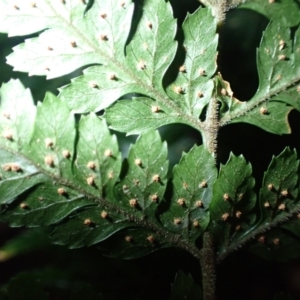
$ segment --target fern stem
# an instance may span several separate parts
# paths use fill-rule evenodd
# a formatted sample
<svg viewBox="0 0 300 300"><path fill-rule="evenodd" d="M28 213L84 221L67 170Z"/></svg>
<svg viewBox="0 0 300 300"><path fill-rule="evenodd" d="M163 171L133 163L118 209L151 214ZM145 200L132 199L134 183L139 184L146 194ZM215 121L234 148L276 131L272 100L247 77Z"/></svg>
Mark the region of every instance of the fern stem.
<svg viewBox="0 0 300 300"><path fill-rule="evenodd" d="M200 262L201 262L202 275L203 295L203 299L206 300L214 300L216 299L215 294L215 259L212 239L211 235L209 232L205 232L203 238L203 247L201 251L201 258Z"/></svg>
<svg viewBox="0 0 300 300"><path fill-rule="evenodd" d="M202 130L203 143L209 152L213 154L216 159L217 147L217 138L219 127L220 127L218 117L218 109L219 107L217 99L214 96L210 101L209 105L207 110L206 119L204 123L205 126L203 132Z"/></svg>

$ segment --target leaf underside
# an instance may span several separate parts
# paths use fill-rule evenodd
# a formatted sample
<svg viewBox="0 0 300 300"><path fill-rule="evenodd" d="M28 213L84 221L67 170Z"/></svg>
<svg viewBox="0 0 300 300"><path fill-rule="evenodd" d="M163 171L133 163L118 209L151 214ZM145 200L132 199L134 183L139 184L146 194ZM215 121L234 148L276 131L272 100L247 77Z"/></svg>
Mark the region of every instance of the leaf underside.
<svg viewBox="0 0 300 300"><path fill-rule="evenodd" d="M276 17L280 9L285 9L291 0L273 3L270 13L264 5L260 10L272 20L264 32L257 54L259 87L255 95L245 103L235 98L230 86L217 71L216 63L218 42L217 22L209 9L200 9L187 16L181 28L177 28L170 3L163 1L145 0L142 7L130 1L95 1L90 9L78 0L62 1L40 0L31 5L26 2L0 0L0 31L12 36L41 33L17 46L7 60L16 71L56 78L88 65L81 76L73 79L69 85L61 87L58 98L49 93L35 106L29 92L16 79L2 85L0 91L0 190L1 219L13 226L53 226L51 237L57 244L66 244L72 248L99 243L104 252L125 258L138 257L164 247L188 244L192 248L207 228L214 234L219 259L255 234L257 240L248 248L264 257L267 246L280 247L300 238L295 217L290 227L283 225L269 235L262 235L263 231L290 218L298 212L299 163L295 152L287 148L271 161L258 195L254 191L255 180L252 176L252 166L242 157L231 154L227 163L218 172L213 155L207 151L207 145L195 146L183 156L173 171L172 184L168 180L167 144L161 141L157 128L171 123L184 123L206 134L218 131L220 127L231 123L246 122L275 134L290 134L288 115L293 108L299 110L300 52L300 29L292 27L299 16L295 11L289 20ZM136 144L130 147L128 158L122 162L117 140L109 128L129 134L139 134ZM218 116L207 116L203 122L199 119L213 101L219 104ZM256 9L258 1L242 6ZM183 37L183 42L175 40L177 30ZM83 114L78 122L74 116L75 112ZM94 113L106 110L101 118ZM278 257L281 250L276 250L273 257Z"/></svg>

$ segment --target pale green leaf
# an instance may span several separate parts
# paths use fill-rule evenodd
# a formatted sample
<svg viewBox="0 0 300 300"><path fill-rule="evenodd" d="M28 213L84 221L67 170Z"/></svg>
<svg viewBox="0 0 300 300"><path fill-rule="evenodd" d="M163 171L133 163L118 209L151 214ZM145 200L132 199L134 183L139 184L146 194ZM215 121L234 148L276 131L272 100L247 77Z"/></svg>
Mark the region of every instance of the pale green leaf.
<svg viewBox="0 0 300 300"><path fill-rule="evenodd" d="M6 146L15 150L19 150L23 145L29 142L33 129L36 111L30 91L24 88L19 80L13 80L3 84L0 90L0 103L1 107L0 122L0 140L2 146ZM12 98L11 94L10 94L13 89L14 93ZM23 122L25 118L27 121Z"/></svg>
<svg viewBox="0 0 300 300"><path fill-rule="evenodd" d="M3 24L0 31L6 32L10 35L21 35L28 34L42 30L47 29L36 38L32 38L27 40L22 44L14 48L14 53L8 57L8 63L14 66L14 70L19 71L27 72L31 75L46 75L48 79L58 77L69 73L83 66L91 64L106 64L111 61L116 57L120 58L124 57L124 46L130 30L130 23L133 11L133 5L129 0L125 5L116 4L114 0L105 1L100 3L97 1L84 17L83 14L85 7L83 3L76 0L65 1L65 5L62 1L47 1L37 1L34 6L28 2L18 1L15 4L8 1L2 1L0 8L0 19ZM114 71L118 68L116 63L114 65Z"/></svg>
<svg viewBox="0 0 300 300"><path fill-rule="evenodd" d="M164 125L177 122L179 123L183 123L183 119L176 113L169 113L161 109L152 99L148 98L138 97L140 98L133 98L133 100L121 100L116 103L111 107L107 109L104 116L110 125L110 128L122 132L126 132L128 135L133 134L137 134L141 132L146 132Z"/></svg>
<svg viewBox="0 0 300 300"><path fill-rule="evenodd" d="M121 45L120 43L109 45L112 55L107 55L104 62L98 61L106 66L95 66L88 69L84 72L84 75L73 80L71 84L66 86L61 89L60 97L76 112L86 112L93 111L95 112L108 107L119 98L128 93L136 93L145 94L162 101L161 105L165 111L171 112L169 99L165 97L165 93L162 84L163 77L168 67L171 63L176 52L177 44L174 40L176 29L176 21L172 15L171 5L168 2L160 1L154 4L149 0L143 2L143 7L137 6L136 17L132 20L133 27L128 46L124 50L125 42ZM95 3L85 16L89 19L89 14L95 15L104 25L99 30L104 32L104 39L103 44L106 48L107 41L114 40L105 31L112 30L118 32L123 35L123 27L129 27L130 21L126 19L122 24L118 24L125 18L114 13L105 15L107 11L101 7L100 18L98 12L94 9ZM103 51L101 45L95 50L97 55ZM114 47L122 50L122 55L118 52L114 51ZM96 19L88 23L93 27ZM170 36L170 28L174 33ZM124 59L124 54L126 54L126 62ZM120 3L116 5L120 7Z"/></svg>
<svg viewBox="0 0 300 300"><path fill-rule="evenodd" d="M216 28L217 24L209 9L199 9L187 17L183 24L184 44L183 43L185 57L184 61L175 60L174 65L174 72L178 73L177 77L173 83L167 89L167 93L176 103L186 113L197 118L199 117L203 109L208 103L212 96L214 85L212 79L217 67L216 63L218 40L218 36L216 33Z"/></svg>
<svg viewBox="0 0 300 300"><path fill-rule="evenodd" d="M74 172L74 176L78 182L86 182L86 188L97 197L101 196L105 196L112 191L112 189L119 176L121 165L121 155L119 151L116 136L109 133L105 120L99 119L96 115L92 114L86 117L82 117L79 123L79 141L78 139L76 158ZM93 184L88 187L88 181L93 180Z"/></svg>
<svg viewBox="0 0 300 300"><path fill-rule="evenodd" d="M244 9L249 9L253 10L258 13L263 15L268 18L272 20L276 20L284 18L286 19L287 23L290 27L296 26L299 24L300 14L299 7L296 1L292 0L271 1L259 0L251 0L241 5L239 8Z"/></svg>
<svg viewBox="0 0 300 300"><path fill-rule="evenodd" d="M160 1L144 0L138 16L138 23L132 39L126 48L127 60L128 65L137 78L149 86L153 87L158 90L163 91L162 80L167 69L173 60L177 48L177 44L174 40L176 32L176 21L172 15L172 10L170 2Z"/></svg>
<svg viewBox="0 0 300 300"><path fill-rule="evenodd" d="M71 162L64 155L64 150L74 154L74 150L73 150L76 132L75 131L75 120L73 115L65 104L60 100L50 93L47 93L43 103L38 102L34 130L29 143L23 146L21 151L26 156L30 157L32 161L36 166L44 168L48 173L58 177L62 174L71 174ZM27 116L22 121L22 123L26 123L26 119L31 117Z"/></svg>
<svg viewBox="0 0 300 300"><path fill-rule="evenodd" d="M1 148L2 144L0 147L0 187L1 193L0 204L8 204L12 202L22 193L39 184L40 183L44 182L47 177L40 173L38 169L22 156L17 156L6 150Z"/></svg>
<svg viewBox="0 0 300 300"><path fill-rule="evenodd" d="M247 113L248 114L237 119L233 119L231 123L238 123L243 122L254 125L262 129L271 133L282 135L283 134L291 134L291 129L288 120L288 116L290 112L293 108L289 106L282 102L275 102L273 101L268 103L262 104Z"/></svg>
<svg viewBox="0 0 300 300"><path fill-rule="evenodd" d="M123 70L122 68L116 68L110 65L106 66L96 66L90 67L83 71L84 75L76 78L72 80L71 84L65 86L61 88L59 97L66 102L72 111L80 113L89 112L96 112L108 107L123 95L131 92L142 93L146 91L142 87L135 84L134 80L129 77L127 70Z"/></svg>

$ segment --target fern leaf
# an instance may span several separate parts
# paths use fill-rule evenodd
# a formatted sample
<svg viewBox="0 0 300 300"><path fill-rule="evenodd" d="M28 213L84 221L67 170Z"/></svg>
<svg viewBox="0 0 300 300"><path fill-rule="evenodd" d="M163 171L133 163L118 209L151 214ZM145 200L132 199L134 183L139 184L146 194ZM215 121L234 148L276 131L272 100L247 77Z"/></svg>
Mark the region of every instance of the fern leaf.
<svg viewBox="0 0 300 300"><path fill-rule="evenodd" d="M169 113L161 109L161 107L157 105L155 101L149 98L141 97L137 98L133 98L132 100L121 100L116 103L110 108L106 109L105 115L104 116L107 121L112 129L122 132L126 132L127 135L136 134L149 131L149 130L158 128L160 126L176 122L180 123L184 122L182 118L175 112Z"/></svg>
<svg viewBox="0 0 300 300"><path fill-rule="evenodd" d="M0 89L1 109L0 121L1 143L4 146L8 146L17 152L20 148L24 145L30 141L32 130L33 132L34 123L36 112L36 107L34 106L32 97L29 89L25 89L19 80L12 80L8 83L4 83ZM14 90L14 95L15 96L11 97L11 91ZM27 122L22 121L26 118ZM12 140L15 143L11 143Z"/></svg>
<svg viewBox="0 0 300 300"><path fill-rule="evenodd" d="M177 49L177 44L174 40L176 32L176 21L172 15L172 9L170 3L163 1L156 2L149 0L143 2L142 11L140 11L138 23L132 39L126 48L127 60L130 69L143 83L147 85L163 92L162 80L167 69L173 60Z"/></svg>
<svg viewBox="0 0 300 300"><path fill-rule="evenodd" d="M299 67L300 55L299 37L300 31L296 30L293 40L290 39L291 32L284 18L278 22L271 22L265 31L257 54L257 59L259 78L259 87L255 95L248 102L232 101L231 97L222 98L223 106L220 123L221 126L229 122L246 122L257 126L272 133L279 134L290 133L290 128L287 121L289 112L294 108L299 109L299 105L296 101L291 99L298 91L294 85L300 80L300 71ZM250 117L245 117L250 111Z"/></svg>
<svg viewBox="0 0 300 300"><path fill-rule="evenodd" d="M287 21L288 26L293 27L299 24L300 15L299 11L299 7L296 1L292 0L271 1L257 0L252 0L242 4L239 8L244 9L249 9L253 10L258 13L259 13L272 20L279 20L283 18Z"/></svg>
<svg viewBox="0 0 300 300"><path fill-rule="evenodd" d="M213 189L213 185L217 176L217 170L215 166L215 161L212 155L203 147L195 147L190 150L190 152L184 155L177 166L173 169L173 194L169 209L160 216L162 223L170 230L176 232L180 232L184 235L186 239L196 240L206 229L210 220L208 208L212 197ZM193 168L189 167L193 164Z"/></svg>
<svg viewBox="0 0 300 300"><path fill-rule="evenodd" d="M255 214L250 210L256 203L254 194L251 201L247 203L241 202L241 209L239 209L239 203L220 201L218 204L223 206L217 206L213 198L211 205L211 209L219 213L216 215L211 211L212 219L214 220L212 229L217 237L222 240L219 255L219 260L222 260L226 255L254 237L257 239L249 245L249 249L259 255L266 257L270 247L274 250L272 258L282 260L286 260L288 256L295 257L298 255L291 246L300 244L296 237L297 231L295 226L284 225L279 226L294 216L299 210L298 196L299 190L299 164L296 153L287 147L281 154L273 158L267 170L264 175L262 186L259 193L259 199L258 204L260 208ZM235 215L229 214L227 219L221 223L220 216L225 210L232 209L238 210L243 214L244 207L246 207L246 216L249 220L244 224L238 224L238 232L235 227L240 218ZM288 250L284 257L280 257L286 246ZM265 233L274 226L278 226L278 229ZM294 225L299 223L294 220ZM218 216L220 221L216 222ZM227 176L227 178L235 178ZM252 181L249 181L250 186Z"/></svg>
<svg viewBox="0 0 300 300"><path fill-rule="evenodd" d="M15 70L27 72L31 75L45 75L49 78L59 77L85 65L99 63L106 64L107 60L112 58L116 55L124 56L123 48L128 35L130 28L127 24L131 19L133 11L133 4L128 2L126 6L117 5L111 0L101 4L95 3L93 7L87 14L86 18L83 17L83 12L86 6L81 2L73 0L65 3L60 1L38 1L33 5L22 1L18 1L14 4L4 1L1 2L1 12L9 12L2 16L4 24L0 31L6 32L10 35L21 35L28 34L49 28L49 29L40 34L38 38L33 38L28 40L23 44L14 48L14 53L8 57L8 63L13 65ZM16 19L19 25L21 21L23 26L13 26ZM105 12L108 16L103 19L100 15ZM102 34L107 36L105 40L101 39ZM115 24L110 24L113 20Z"/></svg>
<svg viewBox="0 0 300 300"><path fill-rule="evenodd" d="M118 102L111 107L107 108L105 116L110 124L111 128L131 134L143 132L166 124L175 123L182 123L191 125L201 131L203 126L199 121L199 116L212 97L214 86L212 78L216 70L216 65L215 60L217 53L216 51L218 39L216 32L216 24L209 9L200 9L188 16L183 25L183 33L185 36L184 52L183 48L179 50L178 54L167 73L164 80L165 84L169 83L166 89L168 97L166 100L164 91L154 93L153 88L147 89L146 85L143 94L150 96L153 100L147 99L142 97L134 99L132 102L128 100ZM152 73L143 80L152 85L150 78ZM127 121L125 126L121 123L124 116ZM175 74L178 74L174 82L170 83ZM164 55L160 53L161 56L169 58L169 53ZM153 86L160 90L160 83ZM128 52L129 57L131 52Z"/></svg>
<svg viewBox="0 0 300 300"><path fill-rule="evenodd" d="M297 202L299 190L298 183L299 161L297 159L297 154L288 148L287 148L278 156L273 158L267 170L264 175L263 184L259 195L261 208L263 216L263 223L268 223L273 222L279 219L283 219L300 206Z"/></svg>
<svg viewBox="0 0 300 300"><path fill-rule="evenodd" d="M251 211L256 204L256 195L254 191L255 179L251 176L252 172L252 168L250 164L246 162L243 156L236 157L232 153L226 165L221 166L218 178L214 184L212 200L209 207L212 220L211 226L211 230L218 243L218 249L220 254L225 250L228 245L240 239L243 234L247 233L250 228L257 222L257 218Z"/></svg>
<svg viewBox="0 0 300 300"><path fill-rule="evenodd" d="M93 115L83 117L79 123L77 135L75 128L75 120L73 115L63 102L51 94L47 94L43 103L38 103L36 117L33 121L35 109L32 100L28 93L20 94L24 89L18 81L11 81L1 88L1 100L0 115L6 119L7 127L10 122L14 129L9 137L6 133L9 128L2 127L0 148L1 154L1 182L0 180L2 210L1 219L7 221L13 226L39 226L55 224L59 227L75 220L80 220L81 230L86 231L94 225L100 232L85 242L94 243L109 236L116 231L130 224L127 217L115 212L119 219L110 221L99 212L99 203L102 202L102 211L104 208L104 203L109 206L110 201L104 200L104 196L113 195L112 190L120 172L121 164L121 159L115 137L111 136L105 123ZM24 102L15 112L15 101L9 102L12 92L16 92ZM57 239L57 242L66 243L70 242L70 247L76 247L84 244L66 239ZM34 128L28 132L23 129L29 129L28 124L32 124L34 120ZM96 218L107 230L98 228ZM23 105L28 109L21 111ZM28 111L34 113L29 116ZM108 222L104 226L102 222Z"/></svg>
<svg viewBox="0 0 300 300"><path fill-rule="evenodd" d="M173 83L167 87L167 93L182 110L193 117L198 118L204 108L208 103L212 96L214 85L212 79L217 67L216 62L218 39L216 32L216 21L211 14L209 10L205 9L199 9L187 17L183 24L184 44L183 43L184 57L184 61L178 58L174 63L174 74L178 73L177 77Z"/></svg>
<svg viewBox="0 0 300 300"><path fill-rule="evenodd" d="M158 132L152 131L138 138L135 145L131 146L128 156L128 168L126 176L122 180L115 188L115 193L118 200L123 202L123 206L128 210L137 212L141 217L145 216L153 218L157 205L162 201L166 187L167 181L168 164L167 157L167 147L166 142L161 142Z"/></svg>

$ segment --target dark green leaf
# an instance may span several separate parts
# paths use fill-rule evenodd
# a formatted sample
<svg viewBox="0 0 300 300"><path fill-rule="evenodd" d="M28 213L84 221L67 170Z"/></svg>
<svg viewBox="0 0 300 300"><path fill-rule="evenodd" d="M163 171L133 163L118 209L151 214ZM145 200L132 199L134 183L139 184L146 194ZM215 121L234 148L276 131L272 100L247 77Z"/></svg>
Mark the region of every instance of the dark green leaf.
<svg viewBox="0 0 300 300"><path fill-rule="evenodd" d="M195 283L191 275L190 274L186 275L183 271L179 271L176 275L174 283L172 285L171 295L169 299L172 300L181 300L185 299L188 300L199 300L203 299L201 287Z"/></svg>
<svg viewBox="0 0 300 300"><path fill-rule="evenodd" d="M299 209L298 198L298 183L299 163L296 152L287 148L278 156L273 158L267 170L264 175L263 184L259 194L261 210L263 215L262 220L263 224L267 225L268 223L275 222L279 220L283 220L293 212Z"/></svg>
<svg viewBox="0 0 300 300"><path fill-rule="evenodd" d="M132 259L141 257L163 248L171 246L166 242L162 240L158 235L149 230L142 229L138 228L130 228L121 231L115 234L111 237L103 242L99 244L98 248L106 255L112 257L116 257L126 259Z"/></svg>
<svg viewBox="0 0 300 300"><path fill-rule="evenodd" d="M158 132L156 131L152 131L140 136L137 140L135 145L131 146L128 157L128 170L124 179L117 185L115 190L116 198L123 203L124 207L132 213L136 213L144 216L146 215L153 218L157 206L162 200L166 188L168 167L167 154L167 147L166 142L162 142Z"/></svg>
<svg viewBox="0 0 300 300"><path fill-rule="evenodd" d="M288 114L293 107L299 110L299 105L295 99L297 97L298 87L290 88L294 83L300 80L299 73L300 75L300 46L299 42L300 38L300 29L296 30L294 35L292 35L288 24L285 18L275 20L269 24L264 33L257 55L257 62L259 77L259 87L253 98L246 102L234 101L224 101L228 104L222 106L221 113L221 125L231 122L246 122L260 127L272 133L279 134L290 133L290 128L287 120ZM293 36L293 41L289 38Z"/></svg>
<svg viewBox="0 0 300 300"><path fill-rule="evenodd" d="M209 214L208 210L213 194L213 186L217 176L217 169L215 165L215 161L213 155L205 150L203 146L198 147L194 146L189 153L184 154L178 165L174 167L173 174L173 195L169 209L161 217L161 221L169 230L182 233L187 239L195 240L206 228L209 222Z"/></svg>
<svg viewBox="0 0 300 300"><path fill-rule="evenodd" d="M256 219L251 213L256 203L256 195L253 190L254 189L255 181L252 175L252 168L250 164L246 162L243 156L236 157L232 153L226 165L221 165L220 169L219 176L214 185L212 200L209 209L212 220L211 229L213 234L218 241L218 246L220 254L232 241L238 241L240 236L246 234L248 230L253 224Z"/></svg>
<svg viewBox="0 0 300 300"><path fill-rule="evenodd" d="M76 212L61 223L56 226L50 236L56 244L67 245L71 248L77 248L92 245L102 241L106 239L115 233L127 227L134 226L134 224L129 222L127 218L123 216L119 213L108 209L104 210L96 206L91 207L87 207Z"/></svg>
<svg viewBox="0 0 300 300"><path fill-rule="evenodd" d="M290 232L284 229L276 228L265 234L261 234L257 236L256 240L247 247L252 252L266 260L286 262L286 261L300 257L300 240Z"/></svg>

